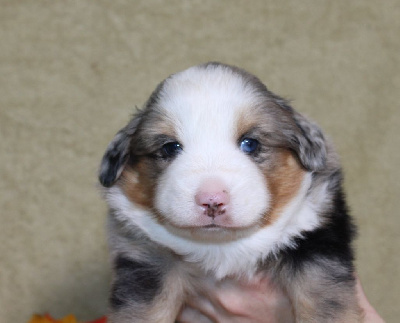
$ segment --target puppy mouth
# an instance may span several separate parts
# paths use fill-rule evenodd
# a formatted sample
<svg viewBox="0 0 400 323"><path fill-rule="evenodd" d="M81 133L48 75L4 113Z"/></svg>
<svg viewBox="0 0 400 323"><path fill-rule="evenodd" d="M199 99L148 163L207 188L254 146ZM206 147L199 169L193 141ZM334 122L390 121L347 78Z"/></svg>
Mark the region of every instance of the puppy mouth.
<svg viewBox="0 0 400 323"><path fill-rule="evenodd" d="M228 234L252 231L257 229L258 225L245 226L241 226L227 225L216 223L213 221L212 223L199 225L188 226L178 227L179 230L186 230L190 232L207 233L214 234L212 233L224 234L222 233Z"/></svg>
<svg viewBox="0 0 400 323"><path fill-rule="evenodd" d="M221 228L221 226L216 224L210 224L202 226L200 228L208 229L215 228Z"/></svg>
<svg viewBox="0 0 400 323"><path fill-rule="evenodd" d="M248 236L252 234L257 229L253 227L231 227L212 223L210 224L177 228L172 229L174 233L178 235L191 240L209 243L224 243L240 239Z"/></svg>
<svg viewBox="0 0 400 323"><path fill-rule="evenodd" d="M180 224L173 223L168 221L164 222L167 227L176 229L177 230L185 230L193 232L194 231L205 232L222 231L226 232L241 231L247 231L256 229L260 226L259 222L254 223L245 226L232 223L219 223L214 219L209 220L211 221L207 221L202 223Z"/></svg>
<svg viewBox="0 0 400 323"><path fill-rule="evenodd" d="M196 229L211 231L220 230L224 230L231 229L232 231L232 228L227 227L219 225L212 223L214 224L211 224L200 226Z"/></svg>
<svg viewBox="0 0 400 323"><path fill-rule="evenodd" d="M198 225L179 226L178 229L189 230L203 230L208 231L217 230L232 231L243 230L247 230L248 228L249 227L233 226L225 225L221 224L217 224L213 222L214 223L199 225Z"/></svg>
<svg viewBox="0 0 400 323"><path fill-rule="evenodd" d="M206 232L219 231L233 231L242 229L244 228L236 227L230 227L222 225L220 225L212 223L212 224L201 225L197 225L179 226L172 225L168 226L179 230L184 230L192 232L195 231L202 231Z"/></svg>

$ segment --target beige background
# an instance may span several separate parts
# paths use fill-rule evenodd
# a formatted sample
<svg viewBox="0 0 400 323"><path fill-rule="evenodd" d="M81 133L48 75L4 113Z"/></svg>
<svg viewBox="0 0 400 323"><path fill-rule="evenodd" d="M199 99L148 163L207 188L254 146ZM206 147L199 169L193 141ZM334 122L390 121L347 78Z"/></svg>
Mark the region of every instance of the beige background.
<svg viewBox="0 0 400 323"><path fill-rule="evenodd" d="M25 323L33 312L47 312L57 316L75 313L81 319L93 319L105 313L109 278L104 228L106 210L96 188L97 167L105 147L114 134L128 119L135 105L141 106L156 84L169 74L201 62L216 60L240 66L256 74L274 91L293 100L294 106L320 124L335 142L345 169L349 204L360 228L357 244L358 270L370 300L388 322L399 322L399 280L400 138L400 1L346 1L144 1L8 1L0 0L0 323Z"/></svg>

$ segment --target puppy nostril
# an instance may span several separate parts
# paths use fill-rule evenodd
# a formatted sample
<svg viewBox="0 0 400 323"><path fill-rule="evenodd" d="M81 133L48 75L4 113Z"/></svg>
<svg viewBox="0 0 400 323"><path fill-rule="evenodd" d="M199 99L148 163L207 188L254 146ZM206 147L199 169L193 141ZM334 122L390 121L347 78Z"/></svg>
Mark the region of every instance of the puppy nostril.
<svg viewBox="0 0 400 323"><path fill-rule="evenodd" d="M205 203L206 204L202 204L203 209L205 214L210 217L214 218L215 216L224 214L225 212L225 207L224 203L215 203L211 204Z"/></svg>
<svg viewBox="0 0 400 323"><path fill-rule="evenodd" d="M201 211L203 214L213 218L220 215L225 214L230 201L230 196L229 192L223 184L214 181L210 181L203 184L195 196L195 201L197 205L201 207Z"/></svg>

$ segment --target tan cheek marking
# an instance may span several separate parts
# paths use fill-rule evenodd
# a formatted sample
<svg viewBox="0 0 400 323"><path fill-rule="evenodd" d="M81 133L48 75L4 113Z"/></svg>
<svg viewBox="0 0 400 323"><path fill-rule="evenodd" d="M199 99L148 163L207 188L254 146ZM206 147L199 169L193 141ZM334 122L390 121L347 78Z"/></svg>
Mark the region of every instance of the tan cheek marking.
<svg viewBox="0 0 400 323"><path fill-rule="evenodd" d="M154 185L150 179L149 172L149 166L144 162L140 162L133 168L127 167L122 173L120 181L120 185L126 196L133 202L146 208L153 208L154 192Z"/></svg>
<svg viewBox="0 0 400 323"><path fill-rule="evenodd" d="M285 149L280 149L277 154L272 166L267 169L264 173L265 178L266 178L271 195L271 207L267 217L266 225L273 223L279 216L285 207L297 194L299 190L305 174L305 171L300 164L292 154L291 152Z"/></svg>

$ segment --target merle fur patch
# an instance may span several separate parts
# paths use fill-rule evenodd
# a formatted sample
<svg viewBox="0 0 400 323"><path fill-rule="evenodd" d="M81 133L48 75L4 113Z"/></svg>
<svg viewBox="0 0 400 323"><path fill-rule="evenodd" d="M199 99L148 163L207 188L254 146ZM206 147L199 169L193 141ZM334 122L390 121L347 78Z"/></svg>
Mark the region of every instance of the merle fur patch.
<svg viewBox="0 0 400 323"><path fill-rule="evenodd" d="M110 300L111 306L116 309L133 302L136 303L150 303L161 290L162 284L162 279L160 271L153 264L142 262L119 256L115 262L116 280L113 285Z"/></svg>

